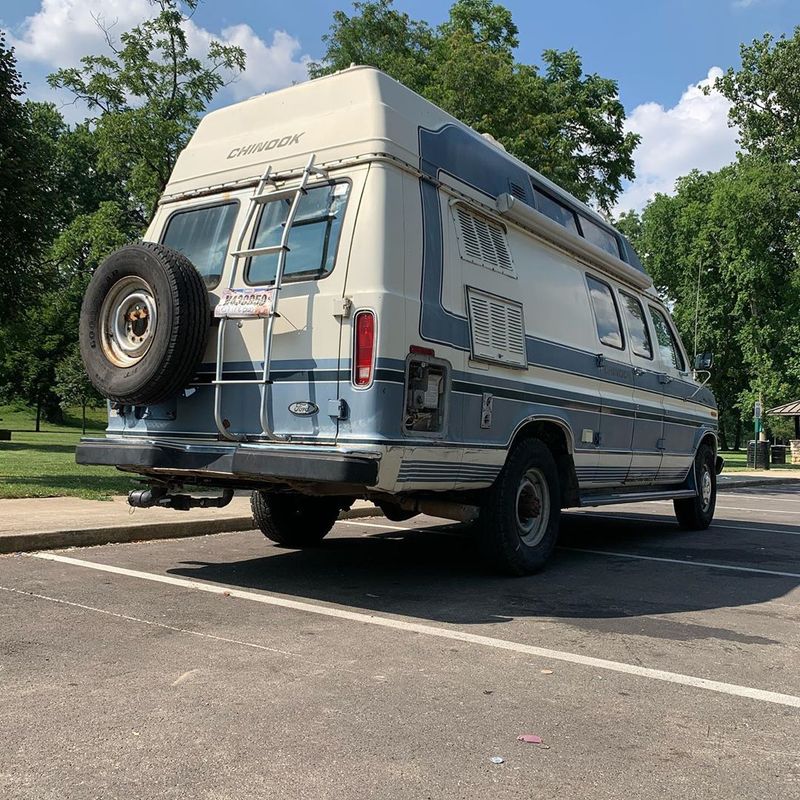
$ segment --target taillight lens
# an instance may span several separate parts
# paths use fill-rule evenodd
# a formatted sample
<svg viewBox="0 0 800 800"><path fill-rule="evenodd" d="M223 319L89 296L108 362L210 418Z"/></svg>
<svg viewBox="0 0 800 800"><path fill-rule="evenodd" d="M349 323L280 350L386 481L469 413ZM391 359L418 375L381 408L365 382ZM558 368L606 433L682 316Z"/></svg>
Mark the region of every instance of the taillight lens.
<svg viewBox="0 0 800 800"><path fill-rule="evenodd" d="M355 317L355 343L353 373L353 382L356 386L363 387L367 386L372 382L374 363L375 339L375 329L376 325L375 316L371 311L359 311Z"/></svg>

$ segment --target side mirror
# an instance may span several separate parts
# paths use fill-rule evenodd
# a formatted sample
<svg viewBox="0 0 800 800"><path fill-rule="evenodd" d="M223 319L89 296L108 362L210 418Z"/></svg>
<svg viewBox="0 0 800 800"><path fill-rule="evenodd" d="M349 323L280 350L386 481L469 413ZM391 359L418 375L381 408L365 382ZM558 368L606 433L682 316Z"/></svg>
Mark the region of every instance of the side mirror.
<svg viewBox="0 0 800 800"><path fill-rule="evenodd" d="M698 371L709 371L713 365L713 352L704 352L695 355L694 362L694 369Z"/></svg>

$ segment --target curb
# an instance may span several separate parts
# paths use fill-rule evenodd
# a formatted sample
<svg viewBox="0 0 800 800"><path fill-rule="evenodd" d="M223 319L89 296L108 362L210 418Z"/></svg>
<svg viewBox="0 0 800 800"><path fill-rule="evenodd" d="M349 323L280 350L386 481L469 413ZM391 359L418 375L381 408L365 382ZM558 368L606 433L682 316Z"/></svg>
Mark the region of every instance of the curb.
<svg viewBox="0 0 800 800"><path fill-rule="evenodd" d="M105 527L76 530L33 532L0 536L0 555L20 552L92 546L164 539L185 538L222 533L254 530L255 525L251 516L241 516L228 518L195 520ZM383 516L379 508L353 508L340 514L339 519L349 519L365 517Z"/></svg>
<svg viewBox="0 0 800 800"><path fill-rule="evenodd" d="M774 477L768 478L757 478L721 483L718 482L717 487L718 492L722 492L739 488L746 488L762 486L779 485L787 485L795 483L800 487L800 479L793 477Z"/></svg>

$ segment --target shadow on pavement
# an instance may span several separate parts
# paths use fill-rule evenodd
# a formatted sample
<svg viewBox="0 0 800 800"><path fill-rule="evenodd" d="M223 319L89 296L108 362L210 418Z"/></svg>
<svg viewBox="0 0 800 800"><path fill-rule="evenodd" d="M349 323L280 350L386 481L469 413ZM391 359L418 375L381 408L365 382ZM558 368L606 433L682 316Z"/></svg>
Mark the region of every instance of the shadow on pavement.
<svg viewBox="0 0 800 800"><path fill-rule="evenodd" d="M690 533L680 531L673 521L646 522L564 514L561 545L544 571L531 577L511 578L492 574L481 559L466 525L436 525L376 533L376 529L352 527L353 536L337 534L317 548L301 551L278 548L266 543L267 556L226 563L186 562L167 571L188 578L299 597L306 600L341 604L364 610L456 624L500 624L519 617L566 620L583 629L637 633L641 617L758 604L784 595L800 583L796 578L725 571L571 552L571 547L617 550L677 558L693 557L697 560L753 565L753 537L728 543L718 532ZM680 641L715 637L743 642L772 643L771 639L672 620L648 620L648 634ZM765 534L765 542L781 551L785 571L792 571L800 555L800 537Z"/></svg>

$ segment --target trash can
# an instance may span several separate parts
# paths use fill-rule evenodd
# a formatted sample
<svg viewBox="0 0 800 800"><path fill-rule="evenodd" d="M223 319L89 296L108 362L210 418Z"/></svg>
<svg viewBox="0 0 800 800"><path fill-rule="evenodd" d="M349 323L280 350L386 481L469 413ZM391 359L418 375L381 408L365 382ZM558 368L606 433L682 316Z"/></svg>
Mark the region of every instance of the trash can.
<svg viewBox="0 0 800 800"><path fill-rule="evenodd" d="M771 464L786 464L786 446L782 445L773 445L771 448Z"/></svg>
<svg viewBox="0 0 800 800"><path fill-rule="evenodd" d="M768 441L758 441L752 440L748 442L747 457L747 467L751 469L770 469L770 445Z"/></svg>

